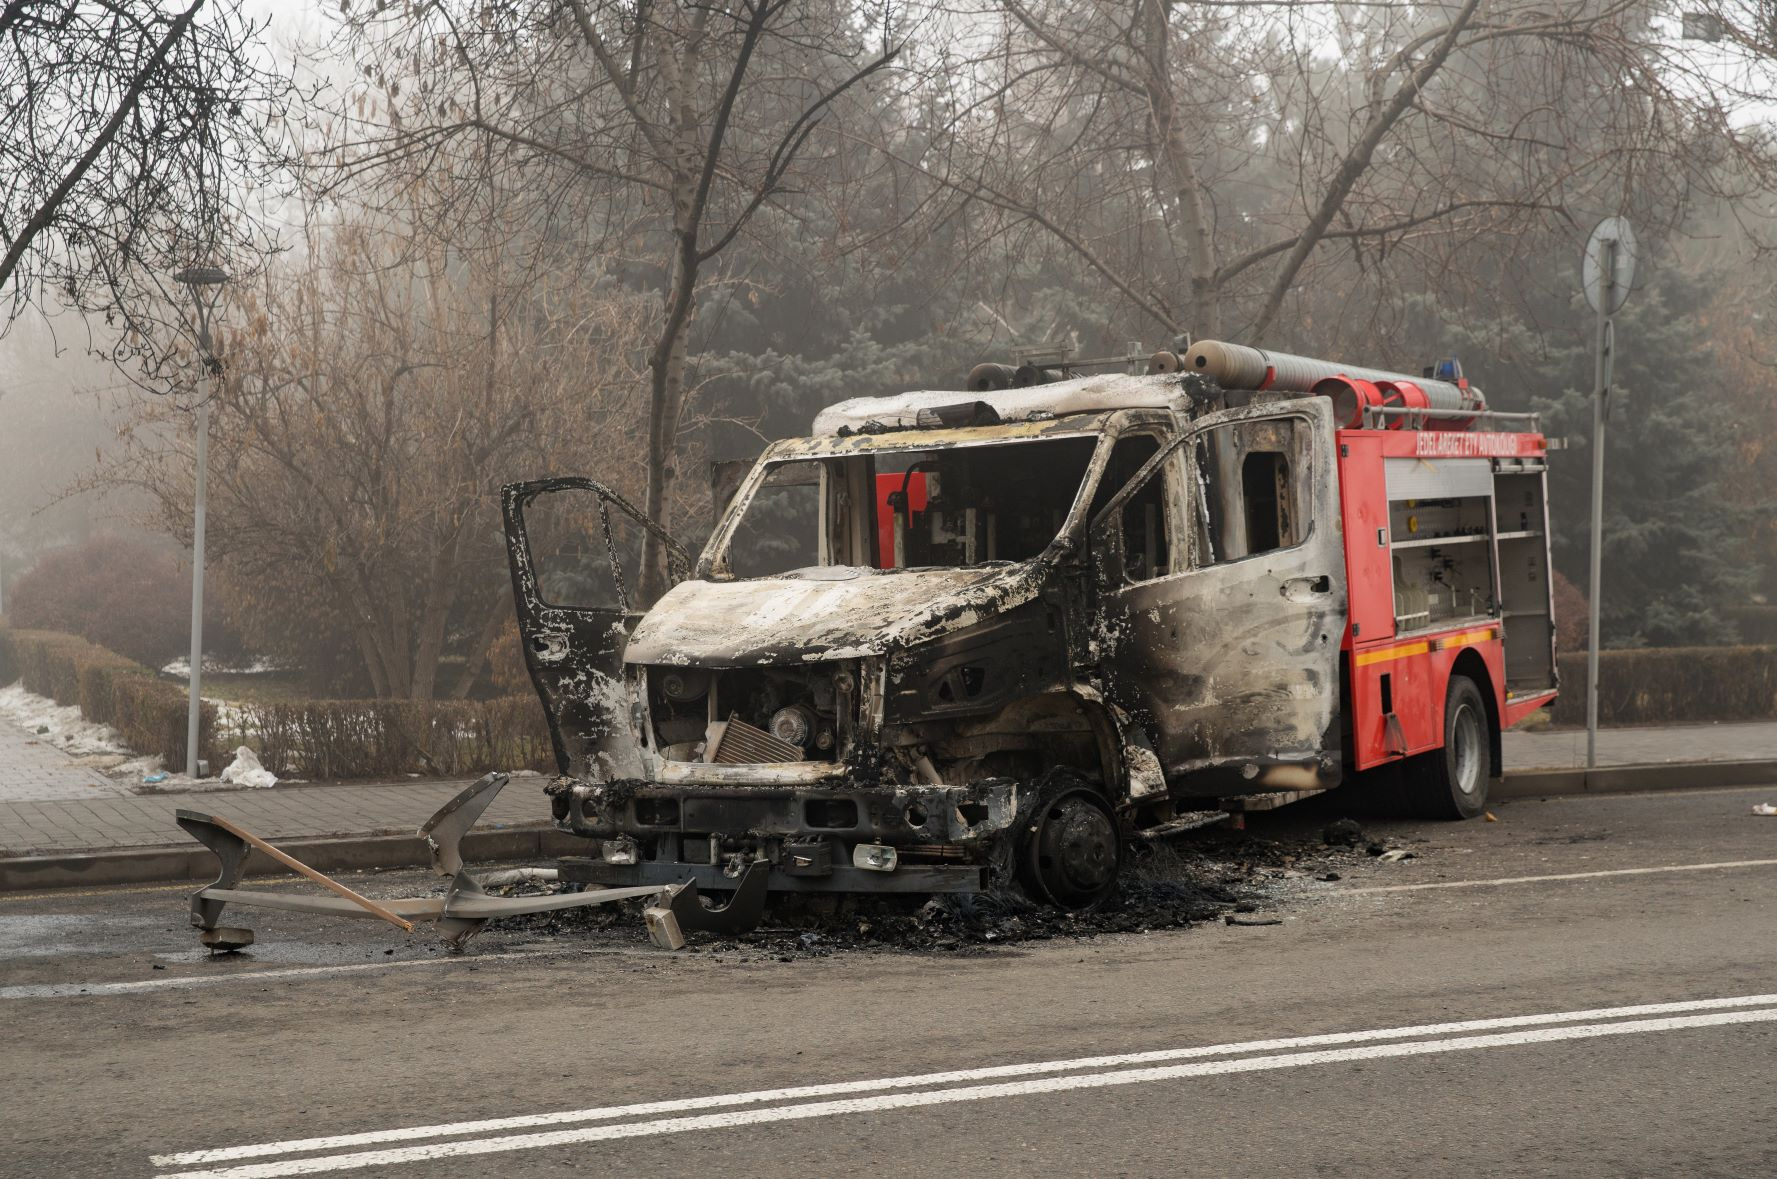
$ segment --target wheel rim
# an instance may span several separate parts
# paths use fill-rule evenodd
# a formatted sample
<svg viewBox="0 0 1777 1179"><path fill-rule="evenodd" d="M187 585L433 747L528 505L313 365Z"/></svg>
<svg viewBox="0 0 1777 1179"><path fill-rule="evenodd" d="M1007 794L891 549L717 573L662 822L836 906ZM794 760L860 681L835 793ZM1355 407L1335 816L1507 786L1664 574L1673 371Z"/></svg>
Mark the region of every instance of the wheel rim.
<svg viewBox="0 0 1777 1179"><path fill-rule="evenodd" d="M1088 789L1073 788L1042 805L1026 848L1026 875L1034 890L1051 903L1070 909L1089 908L1110 895L1120 867L1120 841L1114 820L1100 797Z"/></svg>
<svg viewBox="0 0 1777 1179"><path fill-rule="evenodd" d="M1455 762L1455 785L1464 795L1475 795L1480 788L1482 754L1481 747L1481 722L1473 705L1465 702L1459 707L1454 719L1451 743Z"/></svg>

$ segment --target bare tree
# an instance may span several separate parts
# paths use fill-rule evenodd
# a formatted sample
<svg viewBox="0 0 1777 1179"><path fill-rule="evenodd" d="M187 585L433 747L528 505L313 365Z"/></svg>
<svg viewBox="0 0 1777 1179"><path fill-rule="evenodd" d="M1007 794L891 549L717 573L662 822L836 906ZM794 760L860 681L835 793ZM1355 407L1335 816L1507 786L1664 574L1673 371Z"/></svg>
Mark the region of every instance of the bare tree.
<svg viewBox="0 0 1777 1179"><path fill-rule="evenodd" d="M260 26L243 14L239 0L188 0L170 5L139 0L9 0L0 11L0 159L0 235L4 240L0 279L11 299L0 332L30 305L46 310L64 306L102 316L113 332L98 334L99 345L116 359L147 361L151 371L164 357L169 334L154 329L168 313L167 270L200 261L247 271L273 247L256 204L276 197L289 165L281 121L293 84L265 60Z"/></svg>
<svg viewBox="0 0 1777 1179"><path fill-rule="evenodd" d="M392 185L408 210L399 218L349 205L312 233L300 258L277 262L234 300L232 323L217 345L227 362L222 392L212 408L210 546L247 639L274 653L303 657L327 648L316 637L349 635L376 696L421 700L468 693L511 606L497 514L502 483L540 475L591 450L640 453L640 359L648 307L633 291L562 292L526 274L524 282L466 255L416 213L431 204L427 190L453 183L449 175L412 171ZM102 470L100 482L143 488L154 507L150 523L179 537L189 530L192 455L180 408L169 400L135 400L119 463ZM639 464L604 473L622 488L643 485ZM464 660L453 682L440 679L447 653Z"/></svg>
<svg viewBox="0 0 1777 1179"><path fill-rule="evenodd" d="M612 253L627 257L606 276L655 292L660 304L648 353L646 512L656 521L669 524L687 397L687 367L701 286L725 251L747 231L761 209L797 196L800 158L846 94L895 60L895 47L866 48L846 9L777 0L539 3L493 6L441 3L351 21L352 42L369 61L378 100L363 120L370 125L350 156L352 174L398 159L451 157L478 164L507 188L533 196L531 214L502 248L535 251L589 250L602 266ZM664 557L652 535L644 559L642 597L649 601L664 588Z"/></svg>
<svg viewBox="0 0 1777 1179"><path fill-rule="evenodd" d="M1284 0L1275 3L1066 0L995 0L951 63L953 122L922 151L897 157L955 198L997 216L1002 233L1036 231L1142 317L1168 331L1267 340L1318 267L1337 265L1341 280L1367 279L1359 298L1345 285L1346 315L1446 280L1460 297L1464 284L1443 273L1453 252L1470 241L1510 243L1529 230L1572 222L1599 210L1644 212L1669 223L1681 215L1687 188L1757 187L1773 175L1771 144L1727 114L1751 95L1724 87L1634 0L1602 0L1553 8L1526 0L1462 0L1430 6L1366 6Z"/></svg>

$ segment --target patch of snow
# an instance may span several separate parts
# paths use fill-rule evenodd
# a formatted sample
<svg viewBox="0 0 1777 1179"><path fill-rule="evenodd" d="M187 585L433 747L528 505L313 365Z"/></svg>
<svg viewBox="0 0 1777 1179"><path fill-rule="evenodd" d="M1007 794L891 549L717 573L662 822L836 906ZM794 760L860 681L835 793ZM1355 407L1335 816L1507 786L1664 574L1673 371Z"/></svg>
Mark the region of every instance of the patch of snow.
<svg viewBox="0 0 1777 1179"><path fill-rule="evenodd" d="M0 689L0 717L22 727L39 741L75 756L132 754L114 728L83 719L77 705L58 705L53 700L28 691L20 681Z"/></svg>
<svg viewBox="0 0 1777 1179"><path fill-rule="evenodd" d="M235 748L233 761L220 773L219 781L252 788L271 788L277 784L278 778L270 771L265 769L252 749L243 745Z"/></svg>
<svg viewBox="0 0 1777 1179"><path fill-rule="evenodd" d="M202 666L206 674L223 674L236 675L265 674L282 670L282 665L276 661L266 657L259 657L241 665L231 665L207 655ZM162 674L181 679L189 679L190 662L189 656L181 656L160 668Z"/></svg>

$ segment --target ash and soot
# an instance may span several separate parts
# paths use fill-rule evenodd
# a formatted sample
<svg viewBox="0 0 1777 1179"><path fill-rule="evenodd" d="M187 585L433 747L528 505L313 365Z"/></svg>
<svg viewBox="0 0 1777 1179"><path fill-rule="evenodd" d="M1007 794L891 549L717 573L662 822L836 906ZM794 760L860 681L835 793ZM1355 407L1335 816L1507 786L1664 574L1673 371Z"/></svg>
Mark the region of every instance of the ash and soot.
<svg viewBox="0 0 1777 1179"><path fill-rule="evenodd" d="M896 896L773 894L760 928L742 936L693 936L688 949L694 952L739 952L787 960L860 951L969 953L1017 943L1179 929L1219 920L1235 926L1279 924L1275 913L1307 892L1306 881L1337 881L1355 865L1376 858L1384 849L1351 820L1338 820L1320 831L1292 830L1265 836L1229 829L1199 829L1157 841L1137 840L1130 845L1117 893L1095 910L1072 912L1035 902L1013 888L964 895ZM555 937L646 944L638 901L617 905L540 914L502 922L507 929ZM537 892L539 886L527 885L509 891Z"/></svg>

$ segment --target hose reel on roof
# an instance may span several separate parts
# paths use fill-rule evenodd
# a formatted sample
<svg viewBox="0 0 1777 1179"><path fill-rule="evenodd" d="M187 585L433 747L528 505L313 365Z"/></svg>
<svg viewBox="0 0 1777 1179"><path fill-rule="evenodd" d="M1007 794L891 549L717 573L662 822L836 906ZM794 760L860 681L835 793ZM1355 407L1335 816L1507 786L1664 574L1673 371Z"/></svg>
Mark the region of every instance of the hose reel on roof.
<svg viewBox="0 0 1777 1179"><path fill-rule="evenodd" d="M1382 407L1482 413L1487 408L1481 391L1462 379L1454 362L1445 362L1456 380L1411 377L1404 374L1248 347L1219 341L1200 341L1187 350L1182 359L1184 371L1197 373L1225 387L1316 394L1331 398L1341 427L1354 428L1363 425L1365 408ZM1443 417L1426 422L1432 428L1467 429L1475 419ZM1397 429L1403 418L1393 418L1390 426Z"/></svg>

